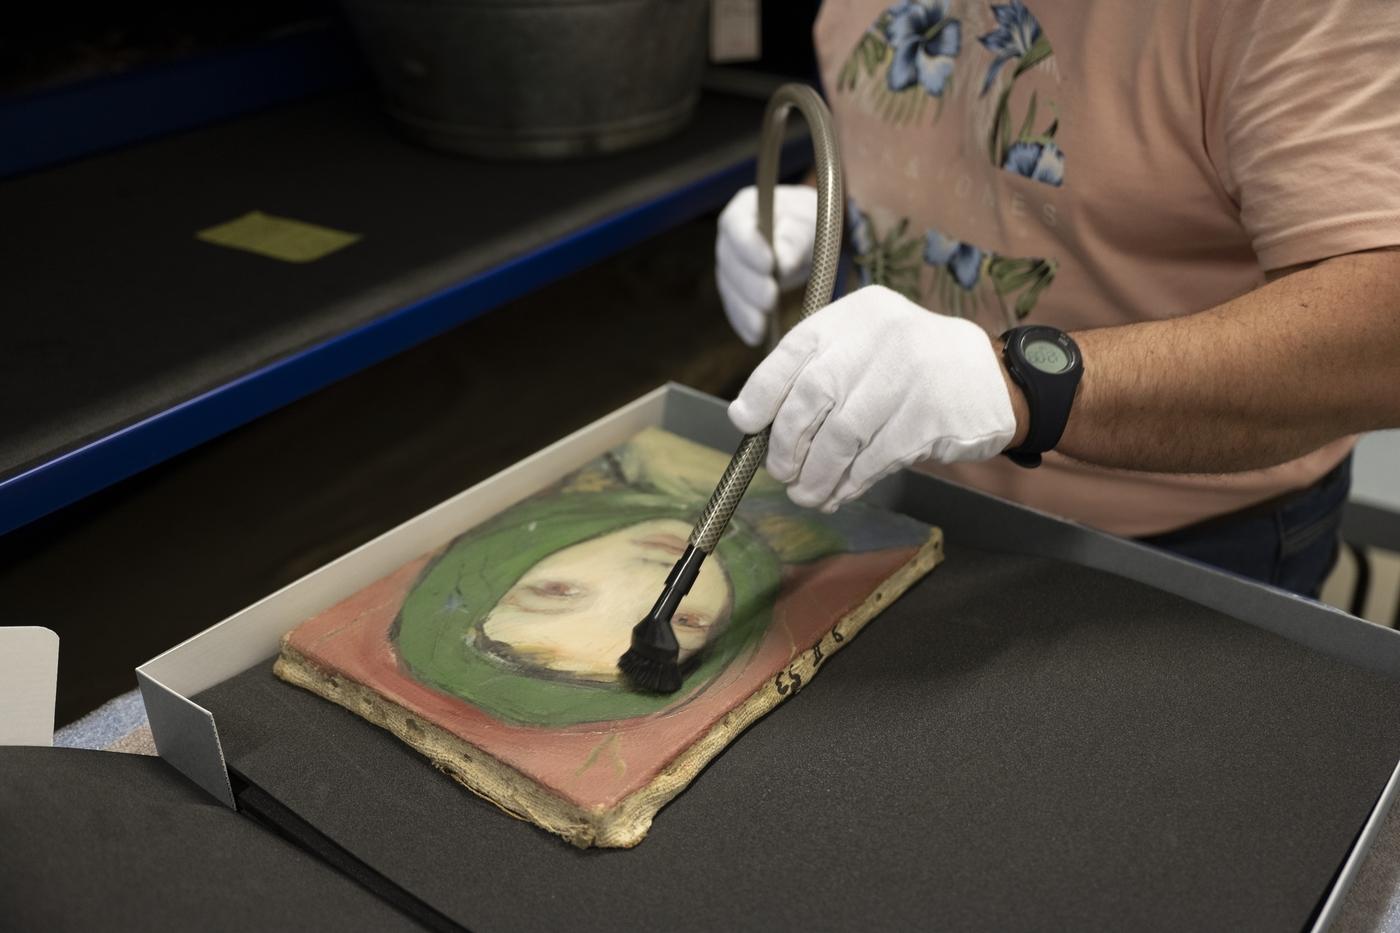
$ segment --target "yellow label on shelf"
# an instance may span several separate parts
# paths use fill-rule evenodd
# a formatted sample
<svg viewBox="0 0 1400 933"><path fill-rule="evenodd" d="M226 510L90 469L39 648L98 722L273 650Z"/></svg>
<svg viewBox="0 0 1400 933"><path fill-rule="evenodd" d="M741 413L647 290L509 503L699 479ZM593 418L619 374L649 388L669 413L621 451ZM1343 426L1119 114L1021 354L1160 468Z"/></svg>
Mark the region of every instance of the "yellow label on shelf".
<svg viewBox="0 0 1400 933"><path fill-rule="evenodd" d="M236 219L201 230L196 235L197 239L213 244L246 251L292 263L313 262L352 244L361 239L360 235L278 216L252 211Z"/></svg>

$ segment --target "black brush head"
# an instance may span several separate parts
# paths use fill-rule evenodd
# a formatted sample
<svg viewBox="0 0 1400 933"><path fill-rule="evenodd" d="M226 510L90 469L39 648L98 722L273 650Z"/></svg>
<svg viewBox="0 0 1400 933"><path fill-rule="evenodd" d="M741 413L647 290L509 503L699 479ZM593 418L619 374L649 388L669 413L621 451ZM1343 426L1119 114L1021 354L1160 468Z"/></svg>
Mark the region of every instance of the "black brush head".
<svg viewBox="0 0 1400 933"><path fill-rule="evenodd" d="M657 645L648 633L639 634L643 628L654 628L650 618L639 624L634 630L632 646L619 660L618 667L633 687L647 692L658 693L673 693L681 688L682 678L678 657L678 648L672 647L669 651ZM669 633L670 623L663 623L662 627Z"/></svg>
<svg viewBox="0 0 1400 933"><path fill-rule="evenodd" d="M679 646L671 622L677 607L695 580L706 553L690 545L669 575L660 597L646 617L633 628L630 649L619 659L618 667L631 685L640 690L655 693L673 693L681 688L683 673L679 660Z"/></svg>

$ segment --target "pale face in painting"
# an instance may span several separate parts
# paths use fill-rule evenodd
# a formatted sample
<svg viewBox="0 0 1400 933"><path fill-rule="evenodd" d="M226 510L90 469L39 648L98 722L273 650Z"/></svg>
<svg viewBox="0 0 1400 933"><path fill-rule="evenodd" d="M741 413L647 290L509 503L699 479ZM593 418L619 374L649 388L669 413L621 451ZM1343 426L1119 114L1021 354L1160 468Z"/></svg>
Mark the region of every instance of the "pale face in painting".
<svg viewBox="0 0 1400 933"><path fill-rule="evenodd" d="M482 622L478 645L505 661L566 677L603 682L617 680L617 661L629 646L631 630L653 606L669 573L686 546L690 526L676 519L654 519L559 550L527 571L505 594ZM731 586L717 558L706 560L695 583L672 620L683 663L726 625L733 600Z"/></svg>

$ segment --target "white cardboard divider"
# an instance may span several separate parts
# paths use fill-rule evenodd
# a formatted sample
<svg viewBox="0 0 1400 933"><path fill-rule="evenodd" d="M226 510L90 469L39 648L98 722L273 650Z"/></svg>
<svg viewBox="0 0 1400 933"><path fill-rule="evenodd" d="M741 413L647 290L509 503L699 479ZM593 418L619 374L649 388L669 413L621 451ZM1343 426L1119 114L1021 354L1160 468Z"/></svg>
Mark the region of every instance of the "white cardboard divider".
<svg viewBox="0 0 1400 933"><path fill-rule="evenodd" d="M59 636L51 630L36 626L0 627L0 746L17 745L51 746L53 741L59 647Z"/></svg>

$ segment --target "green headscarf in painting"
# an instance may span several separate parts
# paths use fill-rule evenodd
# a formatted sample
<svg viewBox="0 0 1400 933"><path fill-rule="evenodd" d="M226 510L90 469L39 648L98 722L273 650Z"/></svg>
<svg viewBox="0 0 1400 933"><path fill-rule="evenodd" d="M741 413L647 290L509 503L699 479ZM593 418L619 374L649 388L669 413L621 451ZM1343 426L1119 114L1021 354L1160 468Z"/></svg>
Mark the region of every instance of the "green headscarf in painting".
<svg viewBox="0 0 1400 933"><path fill-rule="evenodd" d="M716 551L732 591L731 615L726 627L714 636L674 696L639 694L619 683L598 683L540 676L511 667L478 647L473 634L522 575L544 559L575 544L656 518L691 522L723 466L723 455L659 431L646 431L621 448L568 477L551 490L522 502L458 538L424 571L404 601L390 635L404 664L420 682L465 700L502 719L516 723L557 726L631 718L658 712L690 697L743 654L753 651L767 630L783 564L801 562L851 548L847 538L828 527L820 515L791 507L779 485L761 473Z"/></svg>

